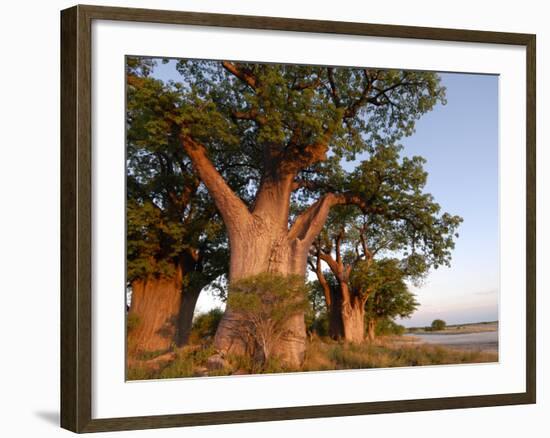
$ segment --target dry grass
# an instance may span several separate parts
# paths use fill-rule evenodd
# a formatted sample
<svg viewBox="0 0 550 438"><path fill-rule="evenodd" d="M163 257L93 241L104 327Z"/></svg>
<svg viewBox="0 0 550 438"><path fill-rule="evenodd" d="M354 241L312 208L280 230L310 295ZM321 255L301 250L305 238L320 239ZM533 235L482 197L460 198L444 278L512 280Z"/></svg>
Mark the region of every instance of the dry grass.
<svg viewBox="0 0 550 438"><path fill-rule="evenodd" d="M239 374L254 374L302 371L318 371L416 366L496 362L499 354L490 352L461 350L437 345L415 343L408 337L383 337L372 343L367 342L360 344L344 344L325 338L314 338L308 343L304 363L300 369L286 369L274 360L266 364L260 364L249 357L232 355L225 357L227 365L220 369L209 371L206 366L208 358L214 353L213 347L186 347L176 351L175 358L159 367L148 367L145 362L135 362L128 368L128 379L133 380L230 375Z"/></svg>
<svg viewBox="0 0 550 438"><path fill-rule="evenodd" d="M373 343L353 344L346 344L323 340L314 340L309 344L304 365L304 371L332 370L397 367L431 365L494 362L498 361L498 355L494 353L477 351L467 351L434 345L411 343L408 338L390 337L381 339Z"/></svg>

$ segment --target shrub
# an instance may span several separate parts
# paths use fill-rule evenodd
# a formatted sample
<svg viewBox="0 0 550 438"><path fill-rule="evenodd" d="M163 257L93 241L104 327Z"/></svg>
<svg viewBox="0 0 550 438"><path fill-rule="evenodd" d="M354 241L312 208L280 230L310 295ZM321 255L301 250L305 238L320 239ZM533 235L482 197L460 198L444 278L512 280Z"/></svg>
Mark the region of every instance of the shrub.
<svg viewBox="0 0 550 438"><path fill-rule="evenodd" d="M437 331L444 330L446 327L446 323L445 321L440 319L437 319L432 322L431 327L432 331Z"/></svg>
<svg viewBox="0 0 550 438"><path fill-rule="evenodd" d="M271 362L274 346L285 333L285 324L293 316L308 309L307 290L303 277L295 275L287 276L271 273L263 273L234 282L230 287L230 292L228 298L228 305L234 310L240 313L247 323L243 325L242 339L252 339L255 343L255 347L259 347L263 356L263 363L267 364Z"/></svg>
<svg viewBox="0 0 550 438"><path fill-rule="evenodd" d="M215 333L223 315L223 310L220 308L214 308L207 312L199 314L194 318L189 341L192 344L196 344L213 337Z"/></svg>
<svg viewBox="0 0 550 438"><path fill-rule="evenodd" d="M398 324L394 321L390 319L385 318L378 321L376 328L376 335L395 335L400 336L404 334L406 330L404 326Z"/></svg>

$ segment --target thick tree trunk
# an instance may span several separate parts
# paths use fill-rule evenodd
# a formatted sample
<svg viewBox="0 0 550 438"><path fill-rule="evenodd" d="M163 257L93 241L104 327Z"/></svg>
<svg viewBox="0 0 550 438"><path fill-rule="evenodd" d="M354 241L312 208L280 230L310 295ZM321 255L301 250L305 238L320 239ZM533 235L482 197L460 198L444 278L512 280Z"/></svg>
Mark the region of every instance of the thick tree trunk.
<svg viewBox="0 0 550 438"><path fill-rule="evenodd" d="M182 145L192 162L201 180L207 187L222 217L228 233L230 248L230 283L246 277L266 272L280 273L284 275L297 274L305 277L307 258L310 246L323 227L332 205L347 202L342 196L324 196L299 216L289 230L288 226L290 201L295 176L300 167L292 160L286 162L276 155L270 155L273 151L266 149L264 173L252 212L227 183L209 159L206 149L203 145L182 131L181 137ZM305 351L306 330L303 313L289 317L285 335L274 349L273 354L285 364L294 367L301 366ZM215 347L222 352L231 353L243 353L247 351L247 340L242 339L243 318L228 307L218 328L215 339ZM325 144L308 148L310 153L327 149Z"/></svg>
<svg viewBox="0 0 550 438"><path fill-rule="evenodd" d="M171 278L152 276L143 280L137 280L132 283L132 297L128 317L132 322L132 327L128 329L127 342L128 351L130 355L140 352L151 351L167 351L174 342L177 331L177 323L181 305L182 289L182 276L179 272Z"/></svg>
<svg viewBox="0 0 550 438"><path fill-rule="evenodd" d="M298 275L305 276L307 257L309 245L305 245L298 239L290 239L286 230L281 229L280 224L267 220L255 215L251 226L245 227L237 234L240 238L231 237L230 282L266 272L278 273L284 275ZM305 351L306 332L303 312L290 317L286 325L285 333L279 342L274 346L273 356L278 358L283 364L292 367L299 367L303 360ZM249 339L243 339L243 326L246 322L240 314L228 308L224 314L217 331L215 338L215 346L218 350L232 354L239 354L252 353Z"/></svg>
<svg viewBox="0 0 550 438"><path fill-rule="evenodd" d="M364 341L365 333L365 325L364 318L365 312L362 300L354 299L349 303L344 303L342 311L342 317L344 329L344 338L347 342L360 343Z"/></svg>
<svg viewBox="0 0 550 438"><path fill-rule="evenodd" d="M374 319L369 319L367 326L368 333L368 337L369 341L373 342L376 336L376 329L377 321Z"/></svg>
<svg viewBox="0 0 550 438"><path fill-rule="evenodd" d="M360 343L364 341L365 335L365 323L364 319L365 313L365 301L356 295L352 294L346 281L341 280L338 289L331 294L331 305L329 308L329 331L332 338L337 340L342 339L347 342Z"/></svg>
<svg viewBox="0 0 550 438"><path fill-rule="evenodd" d="M178 347L185 346L188 342L192 326L193 317L197 301L201 291L201 289L197 289L185 288L182 295L178 320L176 343Z"/></svg>

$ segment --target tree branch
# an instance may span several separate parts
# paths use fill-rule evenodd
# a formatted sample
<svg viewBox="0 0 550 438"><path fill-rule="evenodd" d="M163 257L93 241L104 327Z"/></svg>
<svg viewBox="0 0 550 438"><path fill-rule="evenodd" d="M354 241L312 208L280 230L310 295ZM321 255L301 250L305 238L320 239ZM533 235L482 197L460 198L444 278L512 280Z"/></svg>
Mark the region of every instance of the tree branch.
<svg viewBox="0 0 550 438"><path fill-rule="evenodd" d="M333 68L329 67L327 67L327 74L329 81L330 87L330 91L334 104L338 107L340 107L341 103L341 102L335 82Z"/></svg>
<svg viewBox="0 0 550 438"><path fill-rule="evenodd" d="M261 126L266 125L267 121L266 117L260 114L256 108L254 108L247 111L235 111L231 114L235 119L242 120L249 120L257 122Z"/></svg>
<svg viewBox="0 0 550 438"><path fill-rule="evenodd" d="M314 89L322 85L322 81L318 78L310 82L308 82L294 83L291 88L297 91L301 91L307 89Z"/></svg>
<svg viewBox="0 0 550 438"><path fill-rule="evenodd" d="M258 87L258 81L250 69L235 64L228 61L223 61L222 66L229 72L256 91Z"/></svg>
<svg viewBox="0 0 550 438"><path fill-rule="evenodd" d="M315 269L316 274L319 282L323 290L327 307L329 310L331 305L332 300L331 295L330 286L327 281L322 270L321 259L321 251L319 246L317 246L316 262Z"/></svg>
<svg viewBox="0 0 550 438"><path fill-rule="evenodd" d="M194 168L202 182L204 183L213 199L228 229L230 235L252 220L252 216L244 202L235 193L228 185L207 156L207 152L204 146L187 135L182 133L180 137L183 148L193 163Z"/></svg>
<svg viewBox="0 0 550 438"><path fill-rule="evenodd" d="M339 267L341 267L342 263L341 248L341 243L344 236L344 230L342 229L335 237L334 242L335 240L335 245L336 261Z"/></svg>
<svg viewBox="0 0 550 438"><path fill-rule="evenodd" d="M325 262L329 267L333 273L337 278L341 278L341 273L340 273L338 264L334 258L329 254L324 252L319 252L319 259Z"/></svg>
<svg viewBox="0 0 550 438"><path fill-rule="evenodd" d="M347 109L344 116L345 119L349 119L355 116L359 110L363 105L369 101L369 94L372 89L372 83L368 75L368 72L365 68L364 73L366 81L366 84L362 92L360 97L351 104Z"/></svg>
<svg viewBox="0 0 550 438"><path fill-rule="evenodd" d="M367 204L358 196L348 193L328 193L322 197L313 204L298 216L289 232L289 238L297 238L305 242L309 246L321 231L325 224L331 208L337 205L357 205L364 213L369 211Z"/></svg>

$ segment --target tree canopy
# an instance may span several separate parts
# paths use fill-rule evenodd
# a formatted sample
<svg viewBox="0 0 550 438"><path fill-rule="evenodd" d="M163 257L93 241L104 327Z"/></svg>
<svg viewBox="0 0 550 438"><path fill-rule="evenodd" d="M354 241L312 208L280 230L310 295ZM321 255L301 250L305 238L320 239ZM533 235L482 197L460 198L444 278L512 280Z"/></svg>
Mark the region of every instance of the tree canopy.
<svg viewBox="0 0 550 438"><path fill-rule="evenodd" d="M223 252L229 250L229 292L233 282L266 273L303 277L311 245L317 240L317 249L327 263L332 250L328 242L336 241L336 263L347 262L346 283L357 292L368 283L377 286L393 265L380 260L384 252L399 254L399 269L411 278L418 278L430 268L449 263L460 218L440 211L440 207L424 189L426 178L422 157L401 157L400 139L413 133L416 121L438 103L445 103L445 92L436 73L366 68L247 63L229 61L179 60L176 66L181 80L160 81L150 76L155 60L130 57L128 64L128 205L134 210L129 216L129 271L143 274L144 266L162 272L165 262L181 256L205 254L201 276L207 266L215 273L224 264ZM304 314L297 314L284 323L288 334L275 349L295 365L303 359ZM246 324L243 312L231 311L232 298L228 296L229 305L216 336L215 347L228 352L237 348L239 327ZM342 236L334 239L333 230L336 223L345 223ZM362 160L351 170L344 162ZM319 240L328 217L330 224ZM339 283L344 277L332 270ZM355 230L360 225L363 229L358 235ZM380 253L374 265L375 251Z"/></svg>
<svg viewBox="0 0 550 438"><path fill-rule="evenodd" d="M172 276L177 265L187 264L186 283L198 283L203 286L224 273L227 268L227 248L224 226L208 193L194 173L190 161L179 144L177 128L171 123L168 114L180 97L177 87L173 88L149 75L156 64L149 59L133 58L129 57L127 65L127 110L126 115L127 137L127 277L129 282L152 275Z"/></svg>

